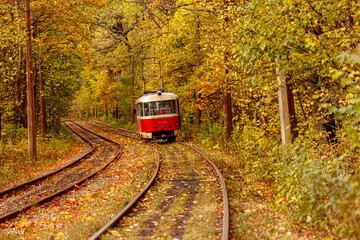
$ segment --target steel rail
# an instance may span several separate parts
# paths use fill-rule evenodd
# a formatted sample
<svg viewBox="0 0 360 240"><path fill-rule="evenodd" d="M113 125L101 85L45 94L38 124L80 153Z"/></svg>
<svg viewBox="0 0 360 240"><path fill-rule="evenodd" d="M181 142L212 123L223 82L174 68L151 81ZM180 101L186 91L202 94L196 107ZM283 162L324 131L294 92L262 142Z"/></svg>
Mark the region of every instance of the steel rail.
<svg viewBox="0 0 360 240"><path fill-rule="evenodd" d="M222 240L228 240L229 236L229 202L228 197L225 180L217 166L199 150L192 146L179 141L176 141L179 143L183 145L191 148L199 154L206 160L208 164L218 176L221 185L223 197L223 223Z"/></svg>
<svg viewBox="0 0 360 240"><path fill-rule="evenodd" d="M12 218L16 216L20 213L30 208L36 204L40 204L51 200L56 197L61 195L73 188L81 184L87 180L93 177L98 173L103 170L119 156L123 148L122 144L116 142L103 136L92 131L74 122L73 123L86 131L87 131L103 139L119 146L120 146L120 148L113 158L110 160L101 168L85 177L69 186L65 188L61 189L54 193L33 203L24 206L0 217L0 223L3 222L8 219Z"/></svg>
<svg viewBox="0 0 360 240"><path fill-rule="evenodd" d="M190 148L191 148L199 154L204 158L215 173L218 176L222 190L223 200L223 221L222 240L228 240L229 236L229 202L228 195L224 178L216 165L200 151L194 147L190 145L177 141L179 143ZM112 219L103 227L99 231L89 238L89 240L94 240L99 238L106 230L112 226L117 222L125 215L128 210L132 208L132 206L138 201L134 199ZM124 130L102 123L96 121L92 121L100 125L102 125L116 129L118 131L134 134L136 133ZM144 190L136 196L137 199L141 197L147 190L151 186L150 182L144 189ZM142 140L135 137L131 137L125 134L122 134L128 137L137 139ZM158 152L158 156L160 156L158 148L154 144L150 143L155 146ZM156 178L155 173L151 181L152 181ZM160 160L160 157L158 157L158 164ZM159 170L157 166L157 171Z"/></svg>
<svg viewBox="0 0 360 240"><path fill-rule="evenodd" d="M149 143L154 146L156 150L158 155L157 164L155 171L151 178L148 182L146 186L133 198L131 202L130 202L115 216L99 230L89 238L89 240L93 240L97 239L111 227L121 219L127 212L133 208L140 199L149 189L153 184L158 174L160 167L160 153L158 148L155 144ZM124 136L138 140L140 140L139 138L131 136L124 134ZM123 131L123 130L104 124L100 123L100 124L117 129L119 131ZM125 131L124 132L132 133L134 132Z"/></svg>
<svg viewBox="0 0 360 240"><path fill-rule="evenodd" d="M101 122L92 120L90 121L93 122L97 124L102 125L107 127L112 128L118 131L122 132L124 132L119 134L123 134L121 135L125 136L139 140L141 140L138 135L138 133L131 131L126 130L111 126L112 125L105 124ZM128 136L126 133L133 135L135 136Z"/></svg>
<svg viewBox="0 0 360 240"><path fill-rule="evenodd" d="M13 186L0 192L0 198L12 192L25 188L26 186L33 185L51 176L56 174L61 171L72 166L76 164L87 157L91 156L97 149L97 147L89 141L80 135L79 135L70 127L65 123L64 123L67 127L92 148L87 152L73 161L64 166L57 169L53 171L30 180Z"/></svg>

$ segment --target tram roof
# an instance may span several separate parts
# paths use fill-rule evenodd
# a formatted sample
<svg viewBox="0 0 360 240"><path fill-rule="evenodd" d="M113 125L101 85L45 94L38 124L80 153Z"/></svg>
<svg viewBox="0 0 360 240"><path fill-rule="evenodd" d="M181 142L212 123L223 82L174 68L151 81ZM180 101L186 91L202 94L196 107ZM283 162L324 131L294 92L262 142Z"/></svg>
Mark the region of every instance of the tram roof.
<svg viewBox="0 0 360 240"><path fill-rule="evenodd" d="M153 93L144 95L138 99L137 98L136 104L142 102L151 102L155 101L170 100L179 99L178 95L174 94L176 93L164 92L157 92Z"/></svg>

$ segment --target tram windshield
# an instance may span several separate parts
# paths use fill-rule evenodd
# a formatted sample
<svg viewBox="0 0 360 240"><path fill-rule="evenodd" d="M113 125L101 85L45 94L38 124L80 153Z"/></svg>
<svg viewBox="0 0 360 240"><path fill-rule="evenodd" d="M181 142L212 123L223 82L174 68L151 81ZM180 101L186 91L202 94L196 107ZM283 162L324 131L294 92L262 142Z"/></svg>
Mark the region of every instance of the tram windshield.
<svg viewBox="0 0 360 240"><path fill-rule="evenodd" d="M172 114L177 113L176 108L175 100L164 100L166 101L147 102L144 103L143 110L144 110L142 115L145 116L152 116L159 115Z"/></svg>

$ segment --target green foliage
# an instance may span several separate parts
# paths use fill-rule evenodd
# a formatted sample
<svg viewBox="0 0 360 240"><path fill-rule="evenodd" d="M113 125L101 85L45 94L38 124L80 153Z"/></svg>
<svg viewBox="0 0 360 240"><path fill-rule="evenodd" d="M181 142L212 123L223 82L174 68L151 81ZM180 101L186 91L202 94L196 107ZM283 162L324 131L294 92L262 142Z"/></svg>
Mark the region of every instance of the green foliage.
<svg viewBox="0 0 360 240"><path fill-rule="evenodd" d="M56 122L59 117L63 117L67 116L68 111L70 107L75 96L76 91L80 88L80 79L79 81L80 74L83 68L83 61L76 56L72 55L65 55L61 55L55 56L51 58L51 64L47 65L44 73L47 77L45 87L45 92L44 94L47 101L47 111L49 115L48 121L51 126L56 126Z"/></svg>
<svg viewBox="0 0 360 240"><path fill-rule="evenodd" d="M276 183L278 187L278 198L277 202L278 206L286 207L293 210L300 221L317 224L325 230L340 237L359 236L359 230L360 210L356 201L358 200L360 187L357 178L360 176L353 176L348 173L348 167L344 161L345 155L340 157L328 156L316 157L317 149L303 148L294 148L294 152L276 164L277 172Z"/></svg>
<svg viewBox="0 0 360 240"><path fill-rule="evenodd" d="M129 121L128 117L122 117L116 121L114 125L120 128L127 129L125 130L137 132L138 128L137 130L137 124L131 124Z"/></svg>
<svg viewBox="0 0 360 240"><path fill-rule="evenodd" d="M360 57L357 53L353 53L344 52L336 57L339 64L341 64L342 69L332 69L331 74L332 78L339 80L341 84L342 88L339 93L340 97L337 104L323 104L322 106L328 109L333 112L339 121L341 121L348 136L352 140L354 144L360 143L360 138L358 124L360 121L360 89L358 83L360 79L360 72L359 74L360 66Z"/></svg>
<svg viewBox="0 0 360 240"><path fill-rule="evenodd" d="M2 136L1 143L4 144L9 143L7 142L13 143L17 141L19 140L17 139L25 138L27 135L27 130L24 128L20 126L12 124L6 124L2 129Z"/></svg>

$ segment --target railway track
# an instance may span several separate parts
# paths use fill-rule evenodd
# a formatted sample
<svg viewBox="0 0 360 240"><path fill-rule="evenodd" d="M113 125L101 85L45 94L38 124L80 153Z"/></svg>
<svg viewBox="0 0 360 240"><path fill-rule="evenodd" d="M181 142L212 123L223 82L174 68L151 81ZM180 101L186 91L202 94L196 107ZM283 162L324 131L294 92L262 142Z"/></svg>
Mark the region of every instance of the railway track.
<svg viewBox="0 0 360 240"><path fill-rule="evenodd" d="M57 169L50 173L21 184L17 185L5 190L0 193L0 223L15 217L20 213L30 208L35 205L41 204L50 201L54 198L63 194L91 178L106 167L119 156L122 150L122 145L114 141L93 132L73 122L67 122L66 125L77 135L91 146L91 150L79 158L64 167ZM110 154L114 157L109 159Z"/></svg>
<svg viewBox="0 0 360 240"><path fill-rule="evenodd" d="M105 124L101 122L92 120L93 121L88 121L89 124L95 127L98 126L102 126L101 130L107 131L107 129L113 129L109 132L120 134L120 135L134 139L141 140L138 133L136 132L129 131L122 129L114 127L110 125Z"/></svg>
<svg viewBox="0 0 360 240"><path fill-rule="evenodd" d="M155 236L156 232L163 231L162 228L166 229L165 224L170 226L173 230L170 229L166 230L170 236L181 240L188 229L191 228L191 224L200 225L199 232L201 228L208 228L206 220L202 223L194 222L193 218L201 222L196 216L196 209L200 209L202 198L206 198L214 202L210 203L214 209L203 213L208 214L214 219L212 228L216 229L212 236L216 238L228 239L229 231L229 206L225 183L224 179L215 164L209 160L206 156L197 149L184 143L177 142L172 144L162 144L152 143L157 149L159 155L161 151L162 161L162 167L159 172L160 162L160 154L158 158L158 165L152 178L143 190L122 210L104 226L88 239L97 239L101 236L108 234L115 231L109 229L116 229L115 232L121 232L125 238L132 237L136 228L138 228L136 235L141 238L145 237L150 238ZM128 137L135 138L140 140L136 133L126 131L97 122L92 121L87 123L100 131L119 134ZM163 195L157 206L155 205L144 207L153 193L158 191L157 195ZM145 215L149 212L155 212L141 223L137 222L137 216L141 213ZM175 208L178 212L174 215L170 214L175 205L179 202L183 202L181 206ZM135 221L134 225L130 226L120 220L126 216L127 222ZM135 207L137 202L141 199L144 204L140 203L140 207ZM151 195L145 193L151 188ZM131 235L125 229L130 227ZM208 192L212 192L211 196L207 198ZM173 219L166 223L166 219ZM202 161L207 164L198 164ZM187 151L190 147L192 152ZM186 200L182 199L186 195ZM158 186L154 187L155 182Z"/></svg>

